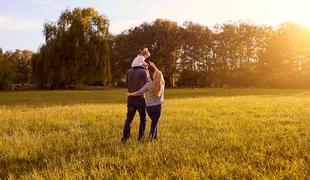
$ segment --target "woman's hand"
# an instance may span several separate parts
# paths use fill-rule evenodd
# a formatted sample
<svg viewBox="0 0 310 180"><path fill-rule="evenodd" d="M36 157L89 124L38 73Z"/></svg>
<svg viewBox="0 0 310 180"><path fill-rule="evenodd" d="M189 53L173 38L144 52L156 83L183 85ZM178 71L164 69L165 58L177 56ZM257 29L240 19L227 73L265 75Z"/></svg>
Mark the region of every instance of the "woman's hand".
<svg viewBox="0 0 310 180"><path fill-rule="evenodd" d="M156 67L154 63L152 62L150 62L150 66L154 68L155 67Z"/></svg>
<svg viewBox="0 0 310 180"><path fill-rule="evenodd" d="M137 94L135 93L127 93L127 96L137 96Z"/></svg>
<svg viewBox="0 0 310 180"><path fill-rule="evenodd" d="M156 70L158 70L154 63L150 62L150 66L154 68Z"/></svg>

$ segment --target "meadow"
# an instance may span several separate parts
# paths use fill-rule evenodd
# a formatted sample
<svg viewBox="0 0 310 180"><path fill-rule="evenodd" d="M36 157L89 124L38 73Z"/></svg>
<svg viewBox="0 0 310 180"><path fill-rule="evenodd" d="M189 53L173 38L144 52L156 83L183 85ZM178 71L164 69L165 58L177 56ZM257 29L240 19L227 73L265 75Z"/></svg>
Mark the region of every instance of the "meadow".
<svg viewBox="0 0 310 180"><path fill-rule="evenodd" d="M166 99L163 109L163 115L159 122L159 139L154 142L137 142L139 120L137 115L133 123L131 139L125 145L120 142L126 114L126 89L106 89L104 90L41 91L0 92L0 178L5 179L121 179L180 179L296 179L308 179L310 175L310 90L242 89L168 89L165 94ZM148 117L146 135L148 135L150 122Z"/></svg>

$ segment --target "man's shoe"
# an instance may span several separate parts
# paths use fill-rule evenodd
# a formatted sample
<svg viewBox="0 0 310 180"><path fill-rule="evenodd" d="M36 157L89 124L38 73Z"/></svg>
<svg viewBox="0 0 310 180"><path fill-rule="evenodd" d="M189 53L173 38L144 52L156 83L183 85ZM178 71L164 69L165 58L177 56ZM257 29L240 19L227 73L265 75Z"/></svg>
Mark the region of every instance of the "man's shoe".
<svg viewBox="0 0 310 180"><path fill-rule="evenodd" d="M125 144L127 142L128 138L124 138L124 136L121 140L122 143Z"/></svg>
<svg viewBox="0 0 310 180"><path fill-rule="evenodd" d="M145 141L144 140L144 136L140 136L142 137L138 137L138 141L141 142Z"/></svg>

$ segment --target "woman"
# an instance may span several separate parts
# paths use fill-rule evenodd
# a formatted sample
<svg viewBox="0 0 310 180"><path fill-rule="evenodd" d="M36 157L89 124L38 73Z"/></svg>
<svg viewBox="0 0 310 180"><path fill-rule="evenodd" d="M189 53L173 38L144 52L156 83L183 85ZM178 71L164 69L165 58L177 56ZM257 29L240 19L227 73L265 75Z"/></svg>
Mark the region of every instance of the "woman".
<svg viewBox="0 0 310 180"><path fill-rule="evenodd" d="M164 90L165 82L162 74L153 63L150 62L150 66L154 68L156 70L155 71L153 75L153 81L147 83L139 90L133 93L129 93L126 95L131 96L137 96L141 95L146 92L148 92L146 96L146 106L147 112L152 121L151 124L150 137L149 137L151 141L157 138L157 133L158 121L161 115L162 108L162 104L164 101Z"/></svg>

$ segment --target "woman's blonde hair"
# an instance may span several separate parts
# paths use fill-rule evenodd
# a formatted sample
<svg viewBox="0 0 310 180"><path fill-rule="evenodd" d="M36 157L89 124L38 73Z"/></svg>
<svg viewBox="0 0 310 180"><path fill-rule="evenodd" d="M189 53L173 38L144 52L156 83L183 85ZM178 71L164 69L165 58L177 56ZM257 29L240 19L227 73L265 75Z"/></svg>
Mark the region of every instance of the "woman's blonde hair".
<svg viewBox="0 0 310 180"><path fill-rule="evenodd" d="M153 75L153 94L158 97L161 96L162 92L163 84L163 75L161 71L155 71Z"/></svg>
<svg viewBox="0 0 310 180"><path fill-rule="evenodd" d="M140 53L140 55L146 56L144 55L149 56L150 56L150 52L149 52L148 48L144 48Z"/></svg>

